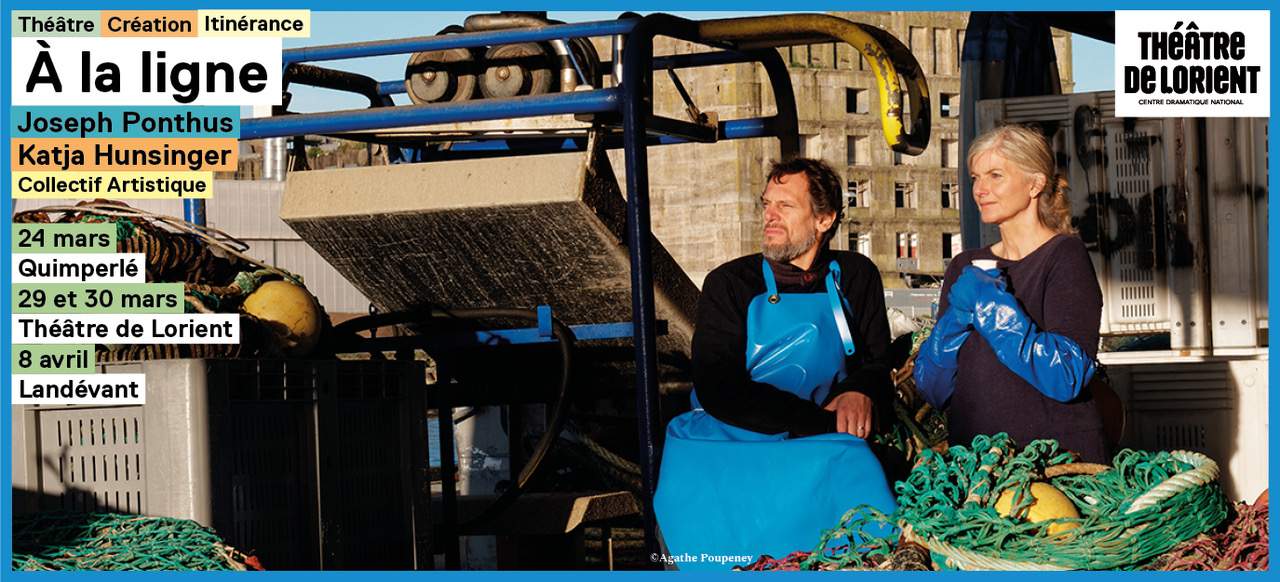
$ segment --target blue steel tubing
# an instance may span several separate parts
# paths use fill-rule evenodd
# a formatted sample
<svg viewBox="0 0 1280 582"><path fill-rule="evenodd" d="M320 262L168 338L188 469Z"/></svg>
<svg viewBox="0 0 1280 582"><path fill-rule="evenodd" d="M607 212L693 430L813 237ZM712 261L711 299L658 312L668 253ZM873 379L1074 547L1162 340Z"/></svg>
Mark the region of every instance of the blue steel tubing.
<svg viewBox="0 0 1280 582"><path fill-rule="evenodd" d="M638 418L647 551L657 552L656 523L652 509L660 456L655 302L651 264L650 227L646 121L652 113L653 38L657 34L700 43L695 22L662 14L656 14L636 19L426 37L293 49L284 53L284 67L298 62L336 60L522 42L535 42L567 37L626 35L623 83L619 88L488 101L403 106L242 121L241 140L498 119L580 113L600 113L621 109L626 166L627 206L627 238L630 256ZM798 153L798 125L789 75L775 50L754 51L755 58L767 68L779 112L774 118L738 120L721 125L725 139L774 135L780 138L783 156ZM741 62L742 54L710 53L662 60L662 66L675 68ZM404 88L393 81L378 84L379 93L385 95Z"/></svg>
<svg viewBox="0 0 1280 582"><path fill-rule="evenodd" d="M764 128L777 137L780 143L780 154L783 159L799 155L799 131L797 106L789 72L786 65L776 50L770 49L751 51L759 57L759 61L763 66L769 79L774 98L777 113L771 120L770 127Z"/></svg>
<svg viewBox="0 0 1280 582"><path fill-rule="evenodd" d="M199 226L207 226L205 199L183 199L184 217L186 221Z"/></svg>
<svg viewBox="0 0 1280 582"><path fill-rule="evenodd" d="M770 137L773 122L771 118L753 118L720 122L718 134L720 140L728 140ZM523 140L512 140L506 137L496 136L492 139L487 139L482 136L477 136L474 141L454 141L451 147L453 151L505 151L518 152L523 148L511 146ZM530 149L531 153L553 153L557 151L582 151L585 146L585 137L580 139L568 138L555 138L548 140L559 144L537 149ZM688 139L667 135L650 137L650 145L670 145L691 143ZM615 149L622 146L621 142L606 138L606 148Z"/></svg>
<svg viewBox="0 0 1280 582"><path fill-rule="evenodd" d="M406 85L404 80L393 80L389 81L379 82L377 88L379 95L388 96L399 94L403 94L407 92Z"/></svg>
<svg viewBox="0 0 1280 582"><path fill-rule="evenodd" d="M769 77L779 112L775 117L728 120L720 122L720 139L743 139L776 136L782 141L782 153L784 157L798 153L798 137L791 138L792 133L798 136L798 123L795 112L793 89L785 65L775 51L765 50L743 51L724 50L719 51L658 57L653 59L653 70L688 68L752 62L759 62L763 64ZM453 149L457 151L502 151L508 149L502 145L489 145L479 139L475 142L454 142ZM378 82L378 92L383 95L400 94L406 92L403 79ZM688 143L686 139L664 135L657 138L657 145L670 145ZM547 153L553 151L579 151L583 148L568 142L561 148L532 151L528 153Z"/></svg>
<svg viewBox="0 0 1280 582"><path fill-rule="evenodd" d="M727 140L767 137L772 135L771 131L773 123L773 118L751 118L747 119L723 121L720 125L720 138Z"/></svg>
<svg viewBox="0 0 1280 582"><path fill-rule="evenodd" d="M567 93L450 103L436 103L284 116L242 120L240 140L313 134L324 134L448 123L583 113L598 113L616 111L619 106L619 89L612 88Z"/></svg>
<svg viewBox="0 0 1280 582"><path fill-rule="evenodd" d="M285 70L283 83L286 90L292 85L302 85L326 89L349 92L361 95L368 99L371 107L376 107L394 105L387 96L380 93L379 84L375 79L361 74L304 64L296 64Z"/></svg>
<svg viewBox="0 0 1280 582"><path fill-rule="evenodd" d="M578 61L574 54L573 50L569 50L567 57L572 65L578 77L580 83L586 84L590 84L593 80L588 78L586 72L584 72L583 66ZM560 39L565 41L567 46L569 39Z"/></svg>
<svg viewBox="0 0 1280 582"><path fill-rule="evenodd" d="M338 60L460 48L484 47L496 44L509 44L529 42L539 42L576 37L610 36L629 33L639 20L633 19L556 25L530 29L511 29L495 31L469 32L437 36L431 36L329 45L291 49L283 51L283 67L294 63Z"/></svg>
<svg viewBox="0 0 1280 582"><path fill-rule="evenodd" d="M672 55L653 58L653 67L655 71L659 70L689 68L708 66L755 62L759 60L759 56L753 52L745 52L733 50L722 50L718 51Z"/></svg>
<svg viewBox="0 0 1280 582"><path fill-rule="evenodd" d="M758 59L752 54L728 50L711 52L675 55L663 57L655 57L653 70L677 69L750 62L754 62ZM379 81L378 90L380 94L385 95L403 94L407 92L404 80ZM583 73L575 57L574 64L581 78Z"/></svg>
<svg viewBox="0 0 1280 582"><path fill-rule="evenodd" d="M660 448L658 442L660 414L658 396L655 301L651 265L649 195L646 134L646 121L652 113L653 38L657 33L687 41L698 42L697 26L694 22L664 14L655 14L643 17L627 37L623 59L622 109L627 191L627 235L630 258L636 375L636 392L642 485L644 489L646 551L652 555L658 551L656 521L652 505L657 483Z"/></svg>
<svg viewBox="0 0 1280 582"><path fill-rule="evenodd" d="M656 519L653 510L660 450L657 437L659 433L658 384L656 360L656 318L651 263L647 152L645 140L647 118L651 112L651 100L645 98L651 93L652 68L640 66L652 60L653 27L648 16L627 37L623 65L622 104L627 192L627 222L626 229L630 258L636 378L636 404L639 438L646 552L652 555L658 551Z"/></svg>
<svg viewBox="0 0 1280 582"><path fill-rule="evenodd" d="M584 151L586 147L586 137L579 138L510 140L504 137L491 138L477 137L472 141L453 141L449 149L430 152L417 161L437 161L502 157ZM719 140L747 139L773 136L774 118L751 118L720 122ZM684 138L668 135L648 136L647 143L651 146L661 146L692 143ZM617 149L624 146L621 136L614 135L605 137L603 147L607 149Z"/></svg>
<svg viewBox="0 0 1280 582"><path fill-rule="evenodd" d="M653 70L676 69L753 62L760 62L766 71L774 96L777 112L774 117L724 121L720 125L720 139L739 139L772 136L777 136L781 143L781 153L783 158L799 154L798 121L794 92L789 73L779 54L770 48L761 50L739 51L729 50L668 56L653 59ZM673 138L661 143L683 143L687 140Z"/></svg>

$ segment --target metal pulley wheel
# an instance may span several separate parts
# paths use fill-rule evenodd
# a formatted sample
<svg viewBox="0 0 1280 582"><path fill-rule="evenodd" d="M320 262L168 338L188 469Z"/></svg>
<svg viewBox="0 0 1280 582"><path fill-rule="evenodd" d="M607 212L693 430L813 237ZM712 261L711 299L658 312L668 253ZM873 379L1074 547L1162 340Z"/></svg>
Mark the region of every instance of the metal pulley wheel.
<svg viewBox="0 0 1280 582"><path fill-rule="evenodd" d="M412 102L416 104L439 102L456 102L470 100L473 96L477 85L475 55L470 48L456 48L446 50L430 51L414 53L408 62L405 72L406 90ZM442 30L439 34L450 34L464 31L461 26L452 25Z"/></svg>
<svg viewBox="0 0 1280 582"><path fill-rule="evenodd" d="M524 95L538 95L550 92L554 77L555 65L550 53L537 43L522 43L492 47L485 53L486 70L480 81L480 89L485 98L500 98Z"/></svg>

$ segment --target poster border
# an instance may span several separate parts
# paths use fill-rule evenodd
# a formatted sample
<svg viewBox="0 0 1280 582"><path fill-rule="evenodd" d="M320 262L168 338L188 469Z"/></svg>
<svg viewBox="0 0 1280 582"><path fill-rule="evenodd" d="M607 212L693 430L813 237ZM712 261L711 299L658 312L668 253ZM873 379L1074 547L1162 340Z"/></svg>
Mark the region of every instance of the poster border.
<svg viewBox="0 0 1280 582"><path fill-rule="evenodd" d="M11 216L9 125L11 94L10 68L12 12L16 10L197 9L237 8L278 9L375 12L392 11L458 11L458 5L390 0L354 11L351 4L334 0L196 1L185 0L157 1L92 2L80 0L60 2L53 8L47 2L17 0L4 3L0 31L4 41L0 69L0 108L3 112L4 139L0 141L0 157L6 171L0 203L0 213ZM698 0L693 8L690 1L624 2L613 0L553 0L539 3L538 10L611 11L778 11L778 3L759 0ZM1002 11L1025 10L1028 3L1003 0L923 0L891 2L876 0L855 4L828 0L790 4L788 12L847 10L944 11ZM136 576L175 577L249 575L238 573L157 572L153 573L103 572L14 572L12 568L12 489L10 485L0 499L0 574L17 581L53 576L68 580L104 581ZM0 239L5 247L0 265L0 343L6 356L0 359L0 416L3 420L3 434L11 435L10 318L11 220L0 221ZM1278 15L1268 2L1234 0L1210 3L1203 0L1135 1L1076 0L1066 7L1071 11L1231 9L1267 10L1273 32ZM484 580L517 575L526 580L563 580L601 577L632 579L668 575L664 572L465 572L431 571L425 575L450 579ZM1269 421L1279 418L1280 403L1271 390L1268 399L1268 484L1277 482L1276 435L1280 427ZM1276 312L1275 290L1280 282L1280 256L1268 251L1268 313ZM468 12L529 9L529 2L479 0L467 3ZM1021 576L1025 573L885 572L895 580L924 576ZM1159 576L1161 580L1174 580L1199 573L1146 572L1090 572L1098 576L1122 576L1126 579ZM1268 203L1268 241L1280 240L1280 208ZM0 482L11 483L11 446L4 446L0 466ZM317 573L273 571L259 574L280 580L306 580ZM1268 121L1269 160L1277 153L1276 123L1274 114ZM823 576L835 573L811 573L761 574L725 572L699 575L704 576L784 575ZM369 576L369 572L321 572L326 577L356 580ZM1037 580L1065 579L1078 573L1035 573ZM1276 385L1277 363L1268 358L1268 388ZM1249 579L1271 576L1269 572L1217 573ZM379 572L384 577L419 576L419 571ZM1276 190L1277 171L1268 171L1268 192ZM1271 75L1273 113L1277 102L1276 75ZM1276 530L1277 516L1273 506L1268 520L1271 531ZM1278 62L1276 41L1270 47L1272 65Z"/></svg>

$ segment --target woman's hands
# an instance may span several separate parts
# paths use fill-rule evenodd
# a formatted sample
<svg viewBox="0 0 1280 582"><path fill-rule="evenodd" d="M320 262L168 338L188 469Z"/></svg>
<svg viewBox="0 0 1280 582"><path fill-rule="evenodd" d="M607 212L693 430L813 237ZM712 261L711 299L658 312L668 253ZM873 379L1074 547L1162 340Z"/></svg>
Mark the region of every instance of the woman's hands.
<svg viewBox="0 0 1280 582"><path fill-rule="evenodd" d="M994 288L1002 292L1008 288L998 271L992 273L971 265L964 268L956 281L951 287L948 295L949 309L958 309L969 315L973 314L980 297L990 294Z"/></svg>
<svg viewBox="0 0 1280 582"><path fill-rule="evenodd" d="M973 330L973 311L982 288L992 286L1005 289L1003 280L973 266L968 266L951 286L948 296L948 307L935 324L929 336L920 348L913 373L917 390L932 406L941 407L948 401L954 391L959 351Z"/></svg>
<svg viewBox="0 0 1280 582"><path fill-rule="evenodd" d="M1000 275L968 265L952 287L949 294L950 310L968 311L973 327L990 346L1002 364L1029 383L1044 395L1060 402L1066 402L1075 398L1094 373L1096 364L1074 340L1059 334L1041 330L1022 308L1015 297L1007 291L1007 285Z"/></svg>
<svg viewBox="0 0 1280 582"><path fill-rule="evenodd" d="M958 364L958 352L972 331L972 311L958 308L952 303L935 324L930 334L921 346L916 358L913 374L917 391L933 406L941 408L949 399L953 393Z"/></svg>

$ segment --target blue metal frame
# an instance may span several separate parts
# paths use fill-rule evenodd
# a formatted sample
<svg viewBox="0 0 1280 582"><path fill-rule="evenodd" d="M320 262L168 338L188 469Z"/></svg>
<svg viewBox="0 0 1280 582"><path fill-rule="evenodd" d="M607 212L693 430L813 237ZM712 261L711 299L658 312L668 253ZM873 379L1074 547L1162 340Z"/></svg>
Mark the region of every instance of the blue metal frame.
<svg viewBox="0 0 1280 582"><path fill-rule="evenodd" d="M487 100L382 107L324 113L317 113L254 119L241 119L241 139L257 139L312 134L328 134L355 131L437 124L583 113L601 113L617 111L620 100L620 89L609 89Z"/></svg>
<svg viewBox="0 0 1280 582"><path fill-rule="evenodd" d="M378 91L380 95L389 96L399 94L403 94L407 92L406 84L404 80L392 80L378 83Z"/></svg>
<svg viewBox="0 0 1280 582"><path fill-rule="evenodd" d="M451 336L442 336L426 342L426 344L453 347L520 345L551 343L558 341L549 333L550 325L548 320L546 331L540 327L490 330L479 331ZM633 334L632 324L628 322L602 324L585 324L569 326L578 341L587 341L631 338Z"/></svg>
<svg viewBox="0 0 1280 582"><path fill-rule="evenodd" d="M616 88L467 102L393 106L389 96L406 91L403 80L377 82L358 78L361 93L372 93L381 99L369 109L248 119L241 121L241 139L323 134L424 125L567 114L599 114L621 119L621 135L606 135L606 147L623 147L626 167L627 215L626 235L631 267L632 323L573 326L578 338L633 337L635 349L636 396L647 541L657 540L652 507L660 455L655 300L653 284L647 146L691 142L690 136L709 141L777 136L783 156L798 154L799 144L796 105L788 71L775 49L737 51L730 44L701 40L696 22L663 14L647 17L522 29L464 33L294 49L284 52L284 68L303 63L557 39L626 35L622 83ZM771 83L778 113L772 117L722 121L713 131L685 121L655 117L652 108L653 71L742 62L762 63ZM416 160L426 160L578 150L585 148L585 140L538 137L530 147L511 147L515 140L485 141L478 135L476 141L457 143L447 152L414 151ZM728 50L653 58L653 40L658 34ZM542 340L537 329L486 332L491 340L511 343ZM312 67L311 73L328 71Z"/></svg>
<svg viewBox="0 0 1280 582"><path fill-rule="evenodd" d="M617 20L545 26L547 27L475 32L466 32L454 34L317 46L285 50L283 54L283 66L287 67L293 63L328 61L404 54L460 48L484 47L496 44L508 44L546 41L579 37L595 37L627 34L639 23L640 19Z"/></svg>
<svg viewBox="0 0 1280 582"><path fill-rule="evenodd" d="M183 199L184 218L186 221L196 225L205 226L207 223L205 199Z"/></svg>
<svg viewBox="0 0 1280 582"><path fill-rule="evenodd" d="M657 57L653 61L654 70L660 70L731 64L746 62L754 62L755 57L749 53L725 50L713 52ZM404 79L396 79L379 82L377 86L379 95L388 96L408 93Z"/></svg>
<svg viewBox="0 0 1280 582"><path fill-rule="evenodd" d="M513 138L504 137L489 139L477 139L470 141L454 141L448 149L430 149L414 148L418 154L407 158L413 162L423 162L500 157L551 153L585 151L588 141L584 134L571 136L536 136ZM720 122L718 130L719 140L732 140L765 137L772 137L770 119L755 118ZM692 143L690 139L669 135L651 135L646 138L647 145L658 146ZM602 146L606 149L617 149L623 147L623 135L609 134L602 139ZM376 143L382 140L370 139Z"/></svg>
<svg viewBox="0 0 1280 582"><path fill-rule="evenodd" d="M310 134L323 134L424 125L552 115L621 112L616 91L625 88L625 83L620 88L468 102L396 106L384 101L379 108L242 120L241 139L253 139ZM285 50L285 71L303 62L346 59L455 48L470 48L535 40L539 41L574 36L604 36L629 32L643 18L551 26L540 28L465 33ZM768 49L755 51L726 50L658 58L649 62L650 71L759 61L765 65L779 103L779 114L773 117L731 120L722 123L717 139L742 139L773 135L785 138L795 127L794 101L785 67L775 53ZM389 101L389 96L405 92L404 80L370 81L371 91ZM661 135L657 145L684 143L690 140ZM549 153L563 148L553 147L545 150L520 150L511 153ZM454 136L450 140L458 151L468 151ZM689 38L698 37L691 21L678 19L690 24ZM464 156L446 155L421 159L451 159ZM690 123L678 120L666 120L671 126ZM475 141L505 138L476 136ZM490 151L494 148L477 147L477 151ZM286 83L308 83L290 80L286 73Z"/></svg>

